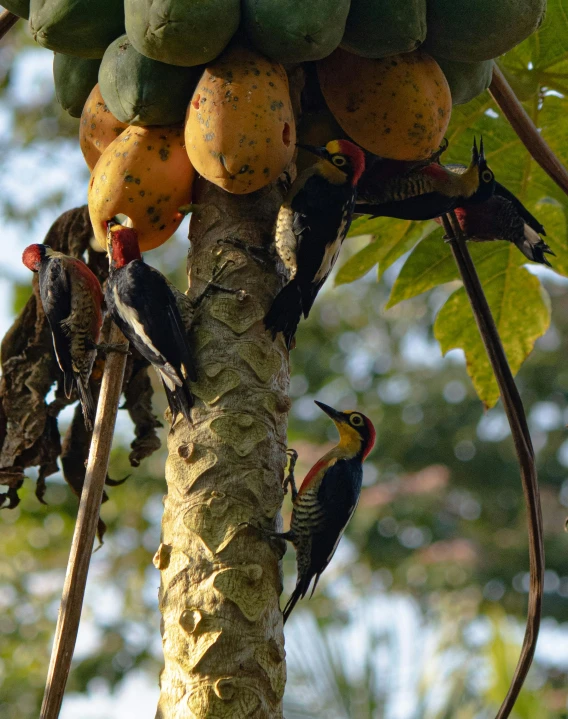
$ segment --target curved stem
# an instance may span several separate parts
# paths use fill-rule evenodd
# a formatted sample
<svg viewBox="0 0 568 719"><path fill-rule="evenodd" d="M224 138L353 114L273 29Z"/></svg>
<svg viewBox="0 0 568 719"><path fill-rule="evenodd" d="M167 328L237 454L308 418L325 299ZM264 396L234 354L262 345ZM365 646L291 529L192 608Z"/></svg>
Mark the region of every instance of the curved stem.
<svg viewBox="0 0 568 719"><path fill-rule="evenodd" d="M544 576L544 556L542 519L537 474L533 447L522 402L513 378L499 335L463 234L454 213L443 216L443 224L471 306L483 342L500 390L501 397L510 427L519 463L528 517L530 581L526 629L521 651L509 690L495 718L506 719L512 711L532 662L536 646L540 624Z"/></svg>
<svg viewBox="0 0 568 719"><path fill-rule="evenodd" d="M494 62L493 69L493 76L489 91L495 101L533 158L557 185L568 195L568 172L542 137L532 120L513 91L499 67Z"/></svg>
<svg viewBox="0 0 568 719"><path fill-rule="evenodd" d="M0 41L4 36L15 24L20 18L16 15L12 13L5 9L0 15Z"/></svg>
<svg viewBox="0 0 568 719"><path fill-rule="evenodd" d="M115 352L108 354L103 376L84 483L68 563L44 695L39 719L58 719L77 636L91 555L98 523L101 501L105 482L126 361L126 354ZM124 337L116 326L112 325L109 342L113 344L124 342Z"/></svg>

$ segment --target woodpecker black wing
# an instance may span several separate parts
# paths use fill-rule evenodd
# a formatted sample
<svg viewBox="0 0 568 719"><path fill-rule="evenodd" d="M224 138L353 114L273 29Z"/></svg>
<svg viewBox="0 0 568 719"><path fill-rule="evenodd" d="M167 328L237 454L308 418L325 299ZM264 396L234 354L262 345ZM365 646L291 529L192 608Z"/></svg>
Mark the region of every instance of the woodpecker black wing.
<svg viewBox="0 0 568 719"><path fill-rule="evenodd" d="M516 196L500 183L496 182L495 185L495 194L508 200L514 205L520 215L529 227L537 233L546 237L546 231L542 224L533 216Z"/></svg>
<svg viewBox="0 0 568 719"><path fill-rule="evenodd" d="M141 260L136 260L112 272L107 285L106 301L114 320L141 355L155 366L164 383L173 413L181 410L189 420L189 409L193 403L185 379L196 380L195 369L182 320L173 295L164 276Z"/></svg>
<svg viewBox="0 0 568 719"><path fill-rule="evenodd" d="M42 261L39 272L39 286L42 305L51 329L56 356L59 365L64 375L64 390L66 397L70 398L72 392L74 376L70 348L70 340L63 328L62 323L71 315L71 283L67 272L59 257Z"/></svg>
<svg viewBox="0 0 568 719"><path fill-rule="evenodd" d="M356 214L369 215L376 217L390 217L403 220L431 220L455 209L458 203L456 198L447 197L439 193L428 193L399 201L394 201L373 205L362 203L356 205L355 210Z"/></svg>
<svg viewBox="0 0 568 719"><path fill-rule="evenodd" d="M307 318L317 295L332 269L335 263L351 222L355 200L355 188L348 183L337 185L332 184L319 175L312 175L307 179L303 188L292 197L290 207L294 213L292 228L297 240L295 277L278 294L265 318L265 327L275 336L277 332L282 332L289 347L302 315Z"/></svg>
<svg viewBox="0 0 568 719"><path fill-rule="evenodd" d="M304 521L297 517L296 521L301 532L302 525L307 528L311 537L309 557L302 557L298 552L298 577L296 586L283 611L285 623L298 600L306 596L313 578L312 595L323 572L331 560L342 536L357 506L362 486L362 467L360 459L339 460L328 468L323 477L316 496L318 501L306 502L311 511Z"/></svg>

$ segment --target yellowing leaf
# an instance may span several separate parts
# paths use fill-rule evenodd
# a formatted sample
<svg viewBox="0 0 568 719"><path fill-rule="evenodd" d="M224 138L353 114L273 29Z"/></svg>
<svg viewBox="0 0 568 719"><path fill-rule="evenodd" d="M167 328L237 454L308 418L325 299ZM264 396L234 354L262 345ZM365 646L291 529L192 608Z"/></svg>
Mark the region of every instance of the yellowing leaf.
<svg viewBox="0 0 568 719"><path fill-rule="evenodd" d="M440 228L421 241L406 261L392 289L391 294L385 309L389 309L404 300L410 299L439 285L460 278L450 247L443 239L444 231Z"/></svg>
<svg viewBox="0 0 568 719"><path fill-rule="evenodd" d="M487 254L487 262L475 263L513 374L517 373L523 362L532 350L536 339L545 333L550 323L550 310L548 296L542 288L538 279L524 268L519 266L518 251L515 246L502 243L492 243L489 248L499 247ZM499 391L464 289L461 288L452 294L436 318L434 332L444 354L452 349L461 348L465 351L467 368L477 393L487 408L493 407L499 397Z"/></svg>
<svg viewBox="0 0 568 719"><path fill-rule="evenodd" d="M350 258L338 271L335 281L336 285L346 284L352 282L366 274L374 265L379 264L379 277L400 257L410 249L424 236L430 233L435 227L435 223L424 223L386 218L376 218L362 217L354 220L348 237L370 234L374 237L369 244Z"/></svg>

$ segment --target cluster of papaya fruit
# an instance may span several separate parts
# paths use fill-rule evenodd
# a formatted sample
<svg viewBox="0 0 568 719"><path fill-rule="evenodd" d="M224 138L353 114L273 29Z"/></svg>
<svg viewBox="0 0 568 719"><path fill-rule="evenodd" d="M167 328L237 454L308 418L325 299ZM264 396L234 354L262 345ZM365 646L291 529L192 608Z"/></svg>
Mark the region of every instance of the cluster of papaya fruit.
<svg viewBox="0 0 568 719"><path fill-rule="evenodd" d="M40 45L55 51L54 74L57 99L72 116L81 117L81 146L92 174L89 204L97 238L104 246L107 220L118 212L129 216L138 230L143 251L159 245L171 236L183 218L181 208L191 202L191 188L195 171L230 192L247 193L260 189L280 175L295 153L296 131L286 72L290 65L308 62L325 101L317 110L304 112L297 134L304 142L348 136L370 153L398 160L425 159L438 148L448 124L452 105L468 102L490 84L493 59L528 37L542 21L547 0L299 0L123 0L1 0L6 9L28 19L32 35Z"/></svg>

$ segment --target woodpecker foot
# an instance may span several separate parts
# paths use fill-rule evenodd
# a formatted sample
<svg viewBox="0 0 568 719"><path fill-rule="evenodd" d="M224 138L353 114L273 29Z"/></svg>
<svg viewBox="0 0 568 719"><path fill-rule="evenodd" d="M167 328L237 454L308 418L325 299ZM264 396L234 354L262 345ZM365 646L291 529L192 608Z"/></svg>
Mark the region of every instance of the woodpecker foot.
<svg viewBox="0 0 568 719"><path fill-rule="evenodd" d="M254 524L250 522L242 522L237 526L241 527L242 526L253 529L257 531L266 538L273 539L287 540L290 541L292 540L292 536L291 532L276 532L272 530L268 530L258 525Z"/></svg>
<svg viewBox="0 0 568 719"><path fill-rule="evenodd" d="M294 472L296 463L298 458L298 454L296 450L290 448L285 451L289 458L288 473L283 482L282 487L284 494L287 494L287 489L289 484L291 489L292 501L295 502L298 492L295 482L295 477Z"/></svg>
<svg viewBox="0 0 568 719"><path fill-rule="evenodd" d="M235 295L239 301L242 301L248 297L248 293L244 290L240 288L231 288L220 284L215 280L220 279L228 265L233 264L233 260L228 260L219 267L214 270L211 280L207 282L205 288L201 293L192 303L194 311L200 306L203 301L210 293L213 290L230 294Z"/></svg>
<svg viewBox="0 0 568 719"><path fill-rule="evenodd" d="M111 353L115 353L127 355L131 354L129 350L129 345L125 343L111 344L113 343L101 343L97 344L93 343L90 343L91 348L98 350L106 354Z"/></svg>
<svg viewBox="0 0 568 719"><path fill-rule="evenodd" d="M218 245L227 244L241 250L263 267L273 264L274 260L271 252L261 247L251 246L235 238L222 238L216 241Z"/></svg>

